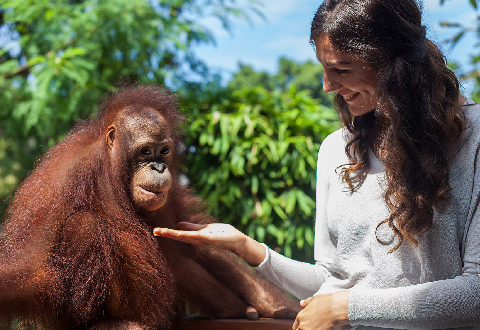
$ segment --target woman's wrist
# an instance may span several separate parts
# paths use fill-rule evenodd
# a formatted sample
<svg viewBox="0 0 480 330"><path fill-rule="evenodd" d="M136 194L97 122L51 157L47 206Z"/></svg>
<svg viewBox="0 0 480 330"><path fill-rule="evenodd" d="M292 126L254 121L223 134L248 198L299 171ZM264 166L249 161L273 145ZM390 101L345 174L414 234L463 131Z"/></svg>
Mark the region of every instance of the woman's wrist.
<svg viewBox="0 0 480 330"><path fill-rule="evenodd" d="M247 262L252 267L260 265L264 260L266 256L266 250L264 246L255 240L244 234L244 239L243 241L234 252L236 254Z"/></svg>
<svg viewBox="0 0 480 330"><path fill-rule="evenodd" d="M337 321L339 325L349 325L348 312L349 290L344 290L346 291L342 291L336 292L333 296L333 300L334 310L337 311L336 316Z"/></svg>

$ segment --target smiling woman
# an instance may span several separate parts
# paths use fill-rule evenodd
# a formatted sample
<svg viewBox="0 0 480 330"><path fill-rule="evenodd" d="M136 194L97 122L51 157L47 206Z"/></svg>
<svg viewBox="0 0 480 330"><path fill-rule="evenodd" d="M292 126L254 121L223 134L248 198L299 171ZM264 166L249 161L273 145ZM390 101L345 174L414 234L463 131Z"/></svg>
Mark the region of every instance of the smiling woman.
<svg viewBox="0 0 480 330"><path fill-rule="evenodd" d="M344 101L348 103L349 112L357 116L362 115L374 109L378 101L377 89L378 85L378 77L370 64L346 53L338 50L334 47L328 37L322 35L317 42L317 58L324 68L324 73L323 90L327 93L336 92L343 97Z"/></svg>

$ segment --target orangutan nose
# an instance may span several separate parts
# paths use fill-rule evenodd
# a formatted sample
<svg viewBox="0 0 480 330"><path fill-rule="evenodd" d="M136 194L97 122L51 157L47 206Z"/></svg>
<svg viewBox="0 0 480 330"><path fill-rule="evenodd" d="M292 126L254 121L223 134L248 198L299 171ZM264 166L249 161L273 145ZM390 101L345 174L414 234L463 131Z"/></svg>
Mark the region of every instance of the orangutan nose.
<svg viewBox="0 0 480 330"><path fill-rule="evenodd" d="M167 167L165 163L161 163L154 162L150 163L150 165L151 169L156 171L160 173L163 173Z"/></svg>

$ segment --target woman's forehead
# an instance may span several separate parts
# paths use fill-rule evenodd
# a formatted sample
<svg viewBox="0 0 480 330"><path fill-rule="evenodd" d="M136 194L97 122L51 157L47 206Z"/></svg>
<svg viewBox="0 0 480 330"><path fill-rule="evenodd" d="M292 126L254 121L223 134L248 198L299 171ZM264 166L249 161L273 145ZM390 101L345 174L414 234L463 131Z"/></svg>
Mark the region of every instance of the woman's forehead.
<svg viewBox="0 0 480 330"><path fill-rule="evenodd" d="M327 66L332 66L342 64L350 64L355 61L354 57L346 53L335 48L332 43L330 39L326 36L322 35L317 39L315 43L316 47L316 54L317 58L322 65Z"/></svg>

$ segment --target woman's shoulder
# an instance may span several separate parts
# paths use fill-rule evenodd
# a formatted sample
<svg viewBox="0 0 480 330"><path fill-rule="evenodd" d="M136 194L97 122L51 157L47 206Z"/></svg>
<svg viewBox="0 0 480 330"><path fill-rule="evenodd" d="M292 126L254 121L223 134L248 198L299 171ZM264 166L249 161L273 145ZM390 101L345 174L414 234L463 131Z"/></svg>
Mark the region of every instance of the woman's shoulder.
<svg viewBox="0 0 480 330"><path fill-rule="evenodd" d="M455 156L450 160L454 163L463 163L457 166L467 166L464 164L470 164L472 157L476 157L478 150L480 150L480 105L469 99L467 99L462 108L462 115L464 122L464 129L457 141L453 143L452 150Z"/></svg>
<svg viewBox="0 0 480 330"><path fill-rule="evenodd" d="M466 99L466 100L462 108L463 110L464 115L467 122L466 121L467 128L469 124L477 126L480 125L480 105L470 99Z"/></svg>
<svg viewBox="0 0 480 330"><path fill-rule="evenodd" d="M347 129L345 128L341 128L329 134L322 142L321 148L333 148L337 149L339 147L345 147L348 135L349 134Z"/></svg>
<svg viewBox="0 0 480 330"><path fill-rule="evenodd" d="M464 138L466 138L469 140L475 140L480 142L480 105L476 103L471 99L467 99L462 108L465 122L465 134Z"/></svg>
<svg viewBox="0 0 480 330"><path fill-rule="evenodd" d="M319 159L326 160L328 159L330 163L335 163L341 162L345 163L348 159L346 160L345 148L347 141L348 132L345 128L341 128L328 135L323 141L320 148L319 153Z"/></svg>

